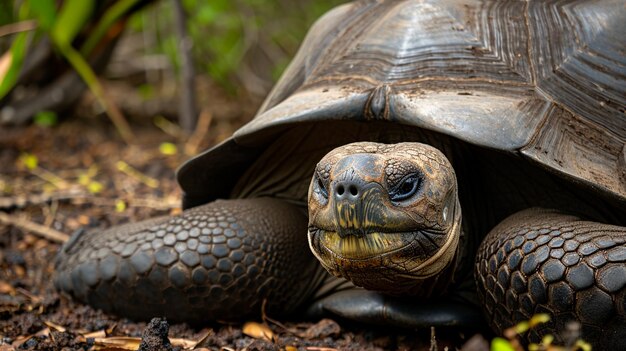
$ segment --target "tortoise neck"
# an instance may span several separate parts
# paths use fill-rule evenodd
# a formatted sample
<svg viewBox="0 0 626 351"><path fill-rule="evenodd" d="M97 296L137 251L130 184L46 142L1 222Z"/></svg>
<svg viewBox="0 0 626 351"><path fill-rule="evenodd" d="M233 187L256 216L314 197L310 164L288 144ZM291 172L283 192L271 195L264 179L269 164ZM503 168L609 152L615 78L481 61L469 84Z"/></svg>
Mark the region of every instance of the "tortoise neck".
<svg viewBox="0 0 626 351"><path fill-rule="evenodd" d="M416 280L407 278L407 285L411 285L410 289L405 290L399 295L416 297L421 298L427 298L439 296L447 294L451 288L455 286L455 280L460 264L458 253L448 264L448 265L437 274L422 280ZM385 294L395 295L393 291L384 291ZM398 282L398 285L403 285L402 282Z"/></svg>

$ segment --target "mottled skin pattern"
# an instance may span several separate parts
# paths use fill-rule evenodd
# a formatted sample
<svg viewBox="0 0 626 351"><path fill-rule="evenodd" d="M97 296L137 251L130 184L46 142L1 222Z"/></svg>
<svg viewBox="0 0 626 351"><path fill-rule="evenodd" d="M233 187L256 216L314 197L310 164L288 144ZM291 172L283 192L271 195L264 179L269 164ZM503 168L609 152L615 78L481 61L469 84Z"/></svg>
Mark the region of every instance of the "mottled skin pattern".
<svg viewBox="0 0 626 351"><path fill-rule="evenodd" d="M195 208L173 218L162 218L115 228L98 234L86 233L74 237L64 248L57 266L56 284L58 288L71 294L80 300L107 311L135 318L150 316L165 316L177 321L197 322L218 318L226 320L259 314L264 299L267 299L267 308L278 313L288 313L302 304L317 282L319 269L303 238L295 236L306 231L306 218L300 210L275 199L258 199L219 201ZM309 278L296 285L293 281L304 276Z"/></svg>

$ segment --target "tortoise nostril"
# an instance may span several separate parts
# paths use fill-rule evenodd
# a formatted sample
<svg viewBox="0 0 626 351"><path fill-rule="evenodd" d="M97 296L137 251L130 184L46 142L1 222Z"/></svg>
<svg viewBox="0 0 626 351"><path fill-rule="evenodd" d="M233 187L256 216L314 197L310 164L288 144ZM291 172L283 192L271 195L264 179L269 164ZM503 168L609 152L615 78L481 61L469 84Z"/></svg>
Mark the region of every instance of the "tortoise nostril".
<svg viewBox="0 0 626 351"><path fill-rule="evenodd" d="M338 182L335 186L335 195L334 193L335 198L339 200L344 199L349 199L354 200L358 197L361 192L359 184L354 183L349 181Z"/></svg>
<svg viewBox="0 0 626 351"><path fill-rule="evenodd" d="M340 196L344 194L345 190L344 186L343 185L339 185L336 190L338 195Z"/></svg>
<svg viewBox="0 0 626 351"><path fill-rule="evenodd" d="M358 190L356 186L354 185L350 185L349 190L350 194L354 196L358 195Z"/></svg>

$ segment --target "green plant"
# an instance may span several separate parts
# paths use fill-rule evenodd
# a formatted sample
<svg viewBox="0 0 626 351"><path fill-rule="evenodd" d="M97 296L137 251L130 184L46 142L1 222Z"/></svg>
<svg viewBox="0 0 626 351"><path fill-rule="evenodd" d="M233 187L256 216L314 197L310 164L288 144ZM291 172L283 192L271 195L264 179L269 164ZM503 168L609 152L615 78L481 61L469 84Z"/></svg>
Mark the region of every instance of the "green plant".
<svg viewBox="0 0 626 351"><path fill-rule="evenodd" d="M491 345L491 351L525 351L519 339L519 338L530 330L550 321L550 315L546 314L537 314L527 321L523 321L514 326L507 329L503 332L503 337L497 337L492 340ZM562 346L553 344L554 340L554 336L550 334L545 335L542 339L540 343L529 343L527 351L591 351L591 345L579 338L579 325L572 321L571 327L573 331L569 337L572 340L565 340L566 345Z"/></svg>
<svg viewBox="0 0 626 351"><path fill-rule="evenodd" d="M214 0L210 1L198 0L183 0L187 15L187 27L192 38L195 64L199 71L209 76L223 87L232 91L241 85L249 85L252 80L257 79L266 80L268 85L278 78L299 46L311 24L325 12L347 0ZM179 62L176 48L177 40L173 32L171 2L163 1L143 14L139 13L131 19L131 28L137 31L153 31L152 36L156 38L156 46L151 49L158 53L165 53L177 70ZM258 77L250 77L251 73Z"/></svg>
<svg viewBox="0 0 626 351"><path fill-rule="evenodd" d="M142 2L142 0L121 0L108 3L104 5L94 0L65 0L61 2L53 0L28 0L15 5L15 9L5 4L0 7L10 7L8 14L18 13L8 20L0 16L0 20L21 23L28 21L35 21L36 25L33 30L29 29L18 32L13 39L10 49L1 59L6 63L0 66L0 99L8 95L18 82L29 49L33 47L45 37L49 38L54 48L72 67L76 71L108 113L121 135L128 141L131 137L131 132L122 115L111 103L106 97L104 90L88 61L88 57L93 54L97 46L106 36L114 25L123 21L128 14ZM104 12L101 17L95 15L96 9ZM80 34L85 34L78 44L76 40Z"/></svg>

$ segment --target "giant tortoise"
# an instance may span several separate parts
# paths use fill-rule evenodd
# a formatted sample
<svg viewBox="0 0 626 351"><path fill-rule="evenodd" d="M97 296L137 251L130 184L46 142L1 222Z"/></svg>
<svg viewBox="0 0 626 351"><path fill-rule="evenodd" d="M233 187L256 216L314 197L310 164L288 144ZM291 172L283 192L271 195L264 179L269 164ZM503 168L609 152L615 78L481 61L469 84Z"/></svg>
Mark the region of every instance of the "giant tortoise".
<svg viewBox="0 0 626 351"><path fill-rule="evenodd" d="M598 345L626 348L626 58L626 8L621 0L587 1L490 1L468 0L377 1L367 0L339 6L316 21L298 53L253 120L222 143L182 165L177 175L184 194L182 215L126 225L100 232L75 235L58 256L56 287L97 308L135 318L165 315L174 320L194 322L239 318L260 313L263 304L272 314L325 313L359 321L412 327L467 324L476 318L474 306L480 306L495 332L545 311L553 318L538 334L550 332L559 336L568 320L580 321L584 339Z"/></svg>

